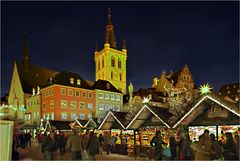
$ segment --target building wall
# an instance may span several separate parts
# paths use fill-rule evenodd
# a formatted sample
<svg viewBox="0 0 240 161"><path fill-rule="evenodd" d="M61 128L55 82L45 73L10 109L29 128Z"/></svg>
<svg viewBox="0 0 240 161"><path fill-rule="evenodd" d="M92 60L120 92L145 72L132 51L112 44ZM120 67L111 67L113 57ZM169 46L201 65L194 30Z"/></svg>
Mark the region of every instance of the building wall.
<svg viewBox="0 0 240 161"><path fill-rule="evenodd" d="M41 107L40 109L41 103L41 95L34 95L30 96L30 97L26 99L26 113L29 113L30 115L30 120L29 120L31 124L40 124L41 116Z"/></svg>
<svg viewBox="0 0 240 161"><path fill-rule="evenodd" d="M48 119L46 118L49 117L49 119L57 120L67 120L84 119L88 119L88 115L92 115L95 116L96 105L95 104L95 91L73 87L58 85L53 85L48 87L41 90L42 98L42 118ZM67 116L66 119L62 119L62 115L64 112ZM71 118L71 114L76 114L77 118ZM65 95L61 93L61 89L66 91ZM72 105L71 107L71 102L75 102L75 109ZM88 109L88 104L90 105L91 104L92 105L92 109ZM79 96L76 96L76 91L79 91ZM72 92L72 96L68 94L71 90ZM66 107L63 105L66 100ZM90 98L89 96L91 93L92 97ZM85 93L85 97L84 98L83 93ZM54 117L52 117L52 114L54 114ZM83 114L85 118L82 118ZM51 108L51 104L53 104L52 106ZM84 103L84 107L83 109L83 105ZM55 103L50 103L53 102ZM81 104L81 109L80 107ZM81 118L80 117L81 114Z"/></svg>
<svg viewBox="0 0 240 161"><path fill-rule="evenodd" d="M96 81L99 79L106 80L110 82L112 84L119 90L123 93L126 94L126 84L127 80L126 73L127 72L126 65L127 55L127 51L124 49L121 51L113 49L109 47L109 44L105 44L104 49L99 52L95 52L95 61L96 77ZM113 68L112 63L112 58L114 58L115 62L115 66ZM121 68L118 67L118 61L122 62L121 63Z"/></svg>
<svg viewBox="0 0 240 161"><path fill-rule="evenodd" d="M123 94L114 92L107 91L101 90L97 90L96 88L96 117L104 117L105 115L110 109L118 111L122 111L123 109ZM115 98L118 98L115 96L119 96L119 100ZM115 97L112 97L113 96Z"/></svg>

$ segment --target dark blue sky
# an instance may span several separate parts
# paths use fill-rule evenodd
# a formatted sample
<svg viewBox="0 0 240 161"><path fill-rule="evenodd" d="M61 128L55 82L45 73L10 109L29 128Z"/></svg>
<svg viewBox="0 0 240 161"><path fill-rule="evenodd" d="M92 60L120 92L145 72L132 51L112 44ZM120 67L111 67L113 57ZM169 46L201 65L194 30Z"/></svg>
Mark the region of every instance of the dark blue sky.
<svg viewBox="0 0 240 161"><path fill-rule="evenodd" d="M30 56L30 63L36 65L59 71L65 70L75 72L79 74L84 78L95 81L94 49L97 41L100 49L102 48L105 34L105 26L107 18L107 9L112 7L112 22L115 27L115 36L117 40L117 45L120 50L122 46L122 39L126 40L128 53L127 68L127 82L133 82L135 89L149 87L151 86L153 77L159 76L164 67L168 73L171 68L174 72L180 69L184 64L188 64L193 76L193 78L197 86L209 82L213 87L217 91L222 84L238 82L239 74L239 2L197 2L1 2L1 95L8 93L13 69L14 61L22 59L23 38L24 32L28 32Z"/></svg>

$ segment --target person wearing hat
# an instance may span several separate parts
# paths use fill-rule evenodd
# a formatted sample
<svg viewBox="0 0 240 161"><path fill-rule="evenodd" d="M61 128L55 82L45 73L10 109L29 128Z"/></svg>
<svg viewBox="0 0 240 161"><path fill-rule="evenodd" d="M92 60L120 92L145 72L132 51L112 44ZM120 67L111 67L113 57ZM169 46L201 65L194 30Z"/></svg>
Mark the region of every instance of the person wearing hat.
<svg viewBox="0 0 240 161"><path fill-rule="evenodd" d="M66 148L67 150L71 150L72 154L72 160L81 160L82 158L81 154L83 149L82 144L82 139L80 135L78 135L76 130L74 128L72 131L72 135L68 138Z"/></svg>

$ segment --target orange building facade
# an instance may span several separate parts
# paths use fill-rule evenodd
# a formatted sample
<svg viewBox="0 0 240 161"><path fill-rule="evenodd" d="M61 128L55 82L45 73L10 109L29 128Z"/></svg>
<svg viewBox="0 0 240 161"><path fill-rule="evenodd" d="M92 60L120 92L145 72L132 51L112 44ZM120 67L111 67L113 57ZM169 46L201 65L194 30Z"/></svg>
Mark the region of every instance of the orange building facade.
<svg viewBox="0 0 240 161"><path fill-rule="evenodd" d="M94 118L96 109L95 99L96 95L94 90L86 89L75 87L54 84L45 88L41 89L42 98L41 107L42 117L43 119L56 120L74 120L78 119L87 120L93 116Z"/></svg>

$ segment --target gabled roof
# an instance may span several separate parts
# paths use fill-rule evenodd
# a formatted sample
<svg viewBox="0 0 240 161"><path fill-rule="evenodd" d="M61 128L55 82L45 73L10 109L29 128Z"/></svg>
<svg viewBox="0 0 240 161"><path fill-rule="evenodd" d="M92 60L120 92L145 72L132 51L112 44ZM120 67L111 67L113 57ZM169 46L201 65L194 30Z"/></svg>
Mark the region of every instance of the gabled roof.
<svg viewBox="0 0 240 161"><path fill-rule="evenodd" d="M83 88L87 89L91 89L90 85L83 79L77 74L72 72L64 71L62 71L57 74L56 75L53 80L52 83L54 84L58 84L68 86ZM74 84L71 84L70 81L71 78L75 79L74 80ZM80 85L77 84L77 79L80 79L81 80Z"/></svg>
<svg viewBox="0 0 240 161"><path fill-rule="evenodd" d="M218 92L219 95L223 97L226 96L230 97L231 99L235 100L235 97L238 96L239 96L239 94L238 90L240 90L239 88L239 84L238 82L236 83L226 84L221 86ZM228 93L229 92L231 93Z"/></svg>
<svg viewBox="0 0 240 161"><path fill-rule="evenodd" d="M240 117L240 110L236 104L229 102L228 102L222 98L214 94L210 93L206 95L202 95L191 104L187 107L186 108L185 113L181 116L178 118L182 118L176 122L173 126L173 128L175 128L186 118L190 116L193 112L195 110L199 108L204 108L204 106L200 106L201 103L203 103L203 101L210 100L210 101L215 103L219 105L232 113L237 116ZM201 113L197 113L198 115Z"/></svg>
<svg viewBox="0 0 240 161"><path fill-rule="evenodd" d="M61 121L49 120L49 122L52 128L53 127L54 127L59 130L71 130L71 128L69 124L73 121Z"/></svg>
<svg viewBox="0 0 240 161"><path fill-rule="evenodd" d="M169 129L170 127L167 122L168 118L169 118L173 115L166 109L164 109L160 107L151 106L147 105L144 105L142 108L136 115L133 119L127 126L126 128L129 129L137 129L141 127L150 117L151 115L155 117L159 120L157 124L159 126L167 126Z"/></svg>
<svg viewBox="0 0 240 161"><path fill-rule="evenodd" d="M123 123L126 117L127 113L125 112L119 112L113 111L109 111L105 116L103 120L100 124L98 128L98 130L108 130L113 128L124 129L125 129L125 127Z"/></svg>
<svg viewBox="0 0 240 161"><path fill-rule="evenodd" d="M99 80L97 81L96 81L92 87L93 89L97 89L102 90L114 92L121 93L121 92L108 81L104 80Z"/></svg>
<svg viewBox="0 0 240 161"><path fill-rule="evenodd" d="M58 72L53 70L50 70L45 68L39 67L29 64L29 66L26 66L21 62L16 61L16 64L20 79L21 83L24 93L32 93L32 88L36 88L38 86L42 87L46 85L48 81L49 78L51 77L51 78L55 77L56 74L58 74Z"/></svg>

